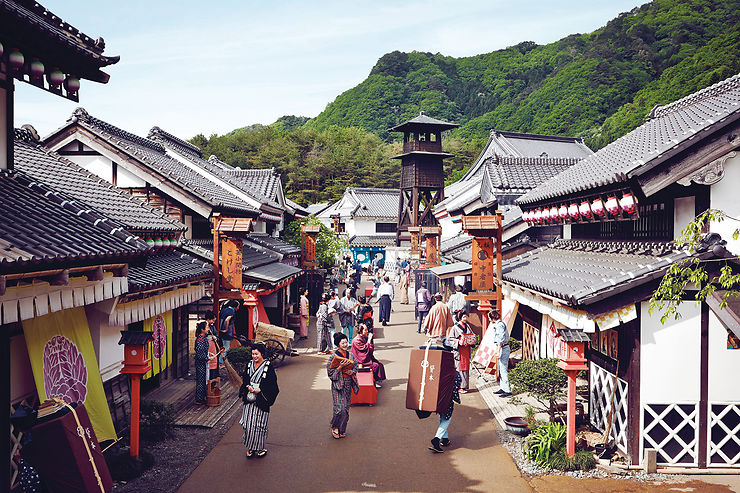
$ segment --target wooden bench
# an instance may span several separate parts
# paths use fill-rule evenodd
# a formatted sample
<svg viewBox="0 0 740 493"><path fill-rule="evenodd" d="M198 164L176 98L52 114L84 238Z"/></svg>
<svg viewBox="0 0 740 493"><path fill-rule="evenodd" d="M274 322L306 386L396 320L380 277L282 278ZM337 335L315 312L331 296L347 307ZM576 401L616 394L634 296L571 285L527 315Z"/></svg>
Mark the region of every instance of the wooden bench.
<svg viewBox="0 0 740 493"><path fill-rule="evenodd" d="M359 387L359 391L356 395L353 391L351 394L351 405L360 404L364 404L373 405L377 403L377 398L378 390L375 385L374 378L371 368L360 368L356 376Z"/></svg>

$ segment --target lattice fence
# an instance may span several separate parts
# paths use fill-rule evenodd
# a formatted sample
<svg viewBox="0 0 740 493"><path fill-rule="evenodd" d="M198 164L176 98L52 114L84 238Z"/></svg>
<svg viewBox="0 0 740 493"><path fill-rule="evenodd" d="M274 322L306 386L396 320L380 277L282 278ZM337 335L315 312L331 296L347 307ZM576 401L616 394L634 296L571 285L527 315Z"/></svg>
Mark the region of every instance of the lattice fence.
<svg viewBox="0 0 740 493"><path fill-rule="evenodd" d="M651 448L657 450L657 464L662 465L698 465L698 427L699 423L698 403L655 403L653 404L645 404L642 409L643 417L642 449Z"/></svg>
<svg viewBox="0 0 740 493"><path fill-rule="evenodd" d="M709 403L709 428L708 466L733 467L740 467L740 403Z"/></svg>
<svg viewBox="0 0 740 493"><path fill-rule="evenodd" d="M21 444L23 433L10 424L10 439L11 449L10 460L11 482L11 489L18 487L17 479L18 473L18 466L13 458L16 452L21 448ZM33 395L11 405L10 413L13 414L20 405L25 405L32 408L37 402L37 397Z"/></svg>
<svg viewBox="0 0 740 493"><path fill-rule="evenodd" d="M609 412L611 408L611 399L614 382L614 375L591 361L589 374L590 378L590 398L589 408L591 424L601 432L605 432ZM626 454L627 450L628 410L628 384L625 380L617 379L617 388L614 398L614 410L610 435L615 441L618 448Z"/></svg>
<svg viewBox="0 0 740 493"><path fill-rule="evenodd" d="M539 329L526 322L523 322L522 356L524 360L532 360L539 359Z"/></svg>

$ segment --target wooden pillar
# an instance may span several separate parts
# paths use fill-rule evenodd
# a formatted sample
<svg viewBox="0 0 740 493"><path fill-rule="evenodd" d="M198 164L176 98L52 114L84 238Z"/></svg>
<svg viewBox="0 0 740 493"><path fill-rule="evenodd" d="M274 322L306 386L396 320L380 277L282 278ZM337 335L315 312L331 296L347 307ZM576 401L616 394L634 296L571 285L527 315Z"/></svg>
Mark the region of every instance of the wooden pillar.
<svg viewBox="0 0 740 493"><path fill-rule="evenodd" d="M140 392L141 374L131 374L131 402L130 425L130 456L136 458L139 456L139 431L140 409Z"/></svg>
<svg viewBox="0 0 740 493"><path fill-rule="evenodd" d="M314 269L317 267L316 260L316 246L317 236L320 230L320 225L311 224L303 224L301 227L301 234L302 238L301 245L301 266L305 269Z"/></svg>
<svg viewBox="0 0 740 493"><path fill-rule="evenodd" d="M576 380L578 372L577 370L568 370L566 372L568 381L567 388L567 425L566 450L568 457L572 457L575 453L575 436L576 424L575 420L576 412Z"/></svg>
<svg viewBox="0 0 740 493"><path fill-rule="evenodd" d="M213 269L214 273L213 302L213 311L218 317L219 313L219 307L220 277L219 254L220 256L220 235L218 228L220 220L220 216L218 213L214 213L212 219L213 245Z"/></svg>
<svg viewBox="0 0 740 493"><path fill-rule="evenodd" d="M709 306L703 301L701 305L700 324L700 397L699 405L698 442L698 464L699 468L706 468L708 455L708 398L709 376Z"/></svg>
<svg viewBox="0 0 740 493"><path fill-rule="evenodd" d="M0 337L0 363L1 361L0 392L3 398L0 398L0 422L9 424L10 414L10 379L11 375L10 352L10 327L6 326L2 326L2 334ZM10 468L9 463L4 463L0 477L0 486L4 484L3 489L10 488ZM1 442L2 460L6 459L11 460L11 442L7 435Z"/></svg>

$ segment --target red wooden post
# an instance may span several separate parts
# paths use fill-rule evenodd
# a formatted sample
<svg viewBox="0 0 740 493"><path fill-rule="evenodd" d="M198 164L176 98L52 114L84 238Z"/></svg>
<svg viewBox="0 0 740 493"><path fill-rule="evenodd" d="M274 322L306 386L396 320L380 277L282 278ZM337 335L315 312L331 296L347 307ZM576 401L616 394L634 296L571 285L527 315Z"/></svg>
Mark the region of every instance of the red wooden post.
<svg viewBox="0 0 740 493"><path fill-rule="evenodd" d="M568 370L566 373L568 378L567 395L567 430L566 449L568 457L572 457L575 453L575 435L576 425L575 421L576 409L576 378L579 370Z"/></svg>
<svg viewBox="0 0 740 493"><path fill-rule="evenodd" d="M139 430L140 408L140 390L141 374L131 374L131 403L130 426L130 456L136 458L139 456Z"/></svg>
<svg viewBox="0 0 740 493"><path fill-rule="evenodd" d="M248 338L250 341L254 339L254 332L256 328L256 323L253 321L258 317L255 317L257 308L258 302L257 298L250 292L244 299L244 304L248 310Z"/></svg>
<svg viewBox="0 0 740 493"><path fill-rule="evenodd" d="M576 426L575 422L576 408L576 379L579 371L587 369L585 355L585 343L590 340L586 334L579 330L565 329L558 329L558 334L561 339L559 355L558 367L564 370L568 378L567 407L567 423L566 450L569 457L573 456L575 452L575 432Z"/></svg>
<svg viewBox="0 0 740 493"><path fill-rule="evenodd" d="M142 376L151 369L151 359L149 355L149 343L152 339L152 332L126 331L122 331L119 343L124 345L124 366L119 372L130 375L131 383L130 441L130 456L136 458L139 456L139 430L140 408L140 384Z"/></svg>

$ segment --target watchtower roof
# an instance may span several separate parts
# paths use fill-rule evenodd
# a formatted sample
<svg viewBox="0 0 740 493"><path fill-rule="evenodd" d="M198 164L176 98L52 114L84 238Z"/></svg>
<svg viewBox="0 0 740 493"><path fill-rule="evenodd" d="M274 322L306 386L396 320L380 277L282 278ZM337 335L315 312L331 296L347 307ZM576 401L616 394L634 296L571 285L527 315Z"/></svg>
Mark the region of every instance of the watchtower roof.
<svg viewBox="0 0 740 493"><path fill-rule="evenodd" d="M430 130L432 129L441 131L448 130L459 127L458 124L451 123L429 117L422 110L418 116L404 123L388 129L389 132L408 132L420 129L425 129Z"/></svg>

